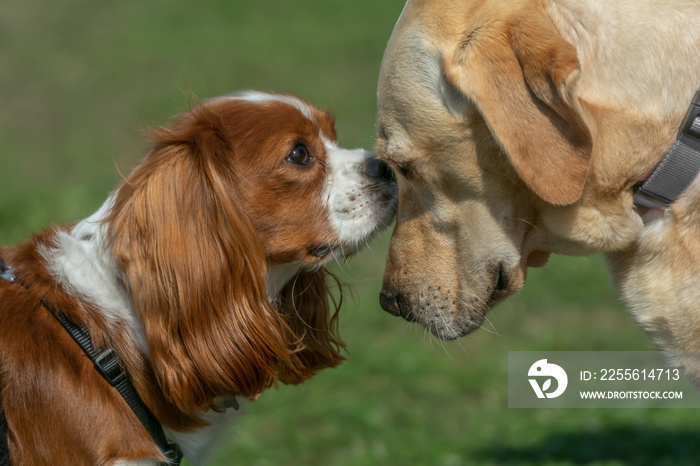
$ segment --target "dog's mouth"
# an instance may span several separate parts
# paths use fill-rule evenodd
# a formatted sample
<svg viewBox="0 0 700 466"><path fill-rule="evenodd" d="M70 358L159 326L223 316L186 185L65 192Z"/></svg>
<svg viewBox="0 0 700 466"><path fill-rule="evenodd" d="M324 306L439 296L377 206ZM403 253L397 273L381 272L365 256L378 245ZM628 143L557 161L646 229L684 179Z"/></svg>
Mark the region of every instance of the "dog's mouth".
<svg viewBox="0 0 700 466"><path fill-rule="evenodd" d="M478 329L486 319L486 314L497 304L511 294L517 290L517 277L513 278L504 265L500 264L494 266L491 285L483 293L484 298L480 298L473 294L462 295L444 286L430 286L404 294L384 289L380 292L380 305L387 312L395 316L401 317L409 322L418 322L435 336L444 340L452 340L466 335Z"/></svg>
<svg viewBox="0 0 700 466"><path fill-rule="evenodd" d="M357 241L349 242L327 243L315 245L308 249L308 255L316 261L324 261L333 259L338 260L348 259L356 253L370 241L374 235L374 233Z"/></svg>
<svg viewBox="0 0 700 466"><path fill-rule="evenodd" d="M335 259L337 261L347 259L356 253L367 241L363 241L356 244L332 243L318 245L311 247L308 251L309 256L315 260L315 262L323 262Z"/></svg>
<svg viewBox="0 0 700 466"><path fill-rule="evenodd" d="M338 244L324 244L320 245L314 246L309 249L309 255L315 258L320 259L326 258L337 250L341 249Z"/></svg>

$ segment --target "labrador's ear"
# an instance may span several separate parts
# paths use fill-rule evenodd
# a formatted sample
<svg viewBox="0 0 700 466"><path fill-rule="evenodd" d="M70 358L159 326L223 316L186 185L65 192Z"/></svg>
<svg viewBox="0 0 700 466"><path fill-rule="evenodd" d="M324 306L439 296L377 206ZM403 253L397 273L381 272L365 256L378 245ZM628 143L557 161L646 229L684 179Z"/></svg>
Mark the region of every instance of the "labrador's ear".
<svg viewBox="0 0 700 466"><path fill-rule="evenodd" d="M521 178L539 197L552 204L563 205L572 204L580 198L586 180L592 145L591 135L580 114L576 103L575 88L580 69L576 50L557 33L547 17L536 11L521 14L507 21L488 23L469 31L452 54L443 58L445 78L475 103L493 134Z"/></svg>

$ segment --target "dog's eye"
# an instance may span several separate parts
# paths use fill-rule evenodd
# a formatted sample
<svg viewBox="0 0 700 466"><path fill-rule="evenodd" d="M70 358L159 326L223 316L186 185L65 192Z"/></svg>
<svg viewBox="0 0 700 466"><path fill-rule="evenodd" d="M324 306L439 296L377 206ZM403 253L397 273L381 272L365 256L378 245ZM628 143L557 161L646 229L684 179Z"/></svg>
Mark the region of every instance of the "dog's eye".
<svg viewBox="0 0 700 466"><path fill-rule="evenodd" d="M398 170L404 178L410 178L411 172L408 166L404 165L396 164L396 166Z"/></svg>
<svg viewBox="0 0 700 466"><path fill-rule="evenodd" d="M286 160L296 165L306 166L310 163L313 158L310 153L309 149L305 145L301 144L297 144L293 150L286 158Z"/></svg>

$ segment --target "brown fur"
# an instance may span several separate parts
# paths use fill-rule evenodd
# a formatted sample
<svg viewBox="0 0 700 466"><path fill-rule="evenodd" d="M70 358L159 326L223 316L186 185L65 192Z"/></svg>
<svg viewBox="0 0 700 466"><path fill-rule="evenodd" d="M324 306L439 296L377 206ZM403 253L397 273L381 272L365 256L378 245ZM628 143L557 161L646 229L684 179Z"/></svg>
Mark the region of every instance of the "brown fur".
<svg viewBox="0 0 700 466"><path fill-rule="evenodd" d="M14 250L0 249L0 257L17 266L17 284L0 281L0 368L2 402L8 426L8 443L12 465L51 465L60 464L83 465L107 464L118 457L124 459L159 457L160 453L139 421L122 398L95 369L93 365L40 300L62 311L75 322L89 326L95 344L102 348L108 341L106 324L97 312L85 303L78 303L58 286L42 264L43 259L38 255L36 246L51 241L52 231L37 236ZM133 349L122 340L109 341L122 354L132 356ZM133 370L137 386L148 375ZM84 426L76 436L76 426ZM144 366L142 359L136 367ZM157 408L151 401L150 408Z"/></svg>
<svg viewBox="0 0 700 466"><path fill-rule="evenodd" d="M41 301L65 313L72 321L89 329L95 346L115 348L142 399L164 426L183 432L205 425L200 412L217 408L217 397L238 396L254 398L278 382L299 384L321 369L341 364L343 345L337 334L337 305L331 306L329 283L321 259L308 254L311 247L334 239L325 212L319 202L325 171L321 162L300 171L278 166L295 140L278 141L268 128L273 123L282 134L293 133L301 140L318 141L318 129L281 104L261 111L253 104L216 101L185 113L172 127L154 132L155 148L122 185L104 223L108 236L108 245L146 335L149 353L146 358L123 326L106 320L100 309L64 289L48 271L42 251L53 248L58 229L39 234L20 246L0 250L0 254L16 271L18 280L13 284L0 280L0 354L2 406L8 421L12 465L110 464L116 459L163 458L139 421L116 391L102 378ZM268 266L297 260L303 268L279 293L279 301L269 303L265 287ZM320 111L315 115L328 139L334 139L333 119ZM323 162L324 147L317 144L314 155Z"/></svg>

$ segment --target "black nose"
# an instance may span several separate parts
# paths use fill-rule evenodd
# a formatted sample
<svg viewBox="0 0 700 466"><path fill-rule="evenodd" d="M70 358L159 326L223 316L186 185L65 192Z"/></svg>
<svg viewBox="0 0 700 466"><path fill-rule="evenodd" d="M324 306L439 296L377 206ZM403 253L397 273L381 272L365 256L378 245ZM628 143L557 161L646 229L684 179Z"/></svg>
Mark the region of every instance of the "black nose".
<svg viewBox="0 0 700 466"><path fill-rule="evenodd" d="M503 291L507 290L509 283L509 277L505 269L503 264L500 264L498 270L495 275L496 275L496 280L495 291Z"/></svg>
<svg viewBox="0 0 700 466"><path fill-rule="evenodd" d="M380 293L380 299L379 299L381 307L387 312L395 316L401 316L401 310L398 301L398 297L390 297L383 289Z"/></svg>
<svg viewBox="0 0 700 466"><path fill-rule="evenodd" d="M367 176L391 182L395 182L396 178L394 173L387 163L382 160L378 158L372 158L367 161L365 165L364 172Z"/></svg>

